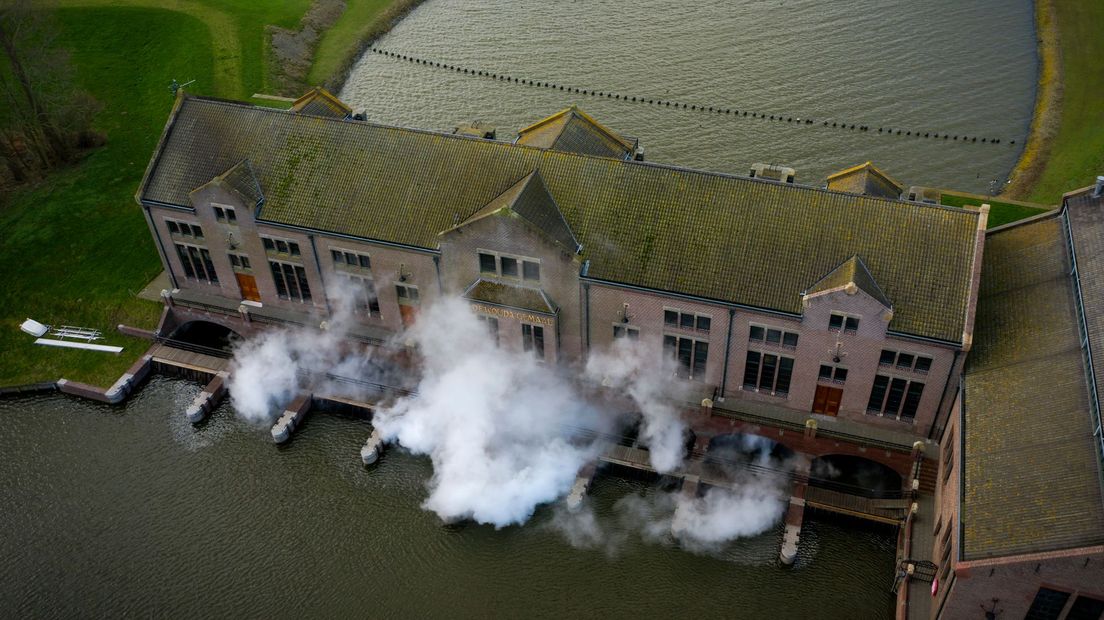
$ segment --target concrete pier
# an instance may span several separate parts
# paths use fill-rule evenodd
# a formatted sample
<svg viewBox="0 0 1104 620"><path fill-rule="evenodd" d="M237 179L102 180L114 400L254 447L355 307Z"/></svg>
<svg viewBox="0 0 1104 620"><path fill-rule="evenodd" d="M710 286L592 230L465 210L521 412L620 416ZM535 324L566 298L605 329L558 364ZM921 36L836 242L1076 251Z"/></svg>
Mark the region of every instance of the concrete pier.
<svg viewBox="0 0 1104 620"><path fill-rule="evenodd" d="M795 479L788 508L785 517L785 530L780 553L780 561L786 565L791 565L795 562L798 550L801 530L805 508L805 494L807 489L811 460L807 455L798 455L798 461L795 470Z"/></svg>
<svg viewBox="0 0 1104 620"><path fill-rule="evenodd" d="M228 391L227 384L229 374L221 370L205 387L186 410L185 415L192 424L197 424L205 419L213 409L217 407Z"/></svg>
<svg viewBox="0 0 1104 620"><path fill-rule="evenodd" d="M571 490L565 500L566 505L568 509L573 511L578 509L582 504L592 482L597 470L596 463L591 462L581 468L573 485Z"/></svg>
<svg viewBox="0 0 1104 620"><path fill-rule="evenodd" d="M290 439L291 435L309 412L313 396L309 393L301 393L290 403L271 429L271 435L276 443L281 444Z"/></svg>
<svg viewBox="0 0 1104 620"><path fill-rule="evenodd" d="M364 465L370 465L375 463L381 455L384 447L384 442L380 432L374 427L372 433L360 451L361 459Z"/></svg>

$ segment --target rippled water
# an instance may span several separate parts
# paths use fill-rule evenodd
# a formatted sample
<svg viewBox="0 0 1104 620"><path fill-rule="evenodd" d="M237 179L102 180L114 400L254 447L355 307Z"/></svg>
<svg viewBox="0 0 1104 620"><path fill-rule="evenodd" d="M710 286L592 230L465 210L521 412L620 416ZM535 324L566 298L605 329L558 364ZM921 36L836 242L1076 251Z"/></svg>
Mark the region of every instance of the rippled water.
<svg viewBox="0 0 1104 620"><path fill-rule="evenodd" d="M624 541L613 548L575 549L551 525L553 509L542 507L528 525L500 530L476 525L445 526L419 507L431 469L427 461L392 449L373 469L360 466L358 450L370 431L366 420L336 414L314 413L287 447L274 447L266 429L245 425L224 404L206 424L194 430L181 413L201 387L185 381L155 377L127 406L114 408L58 396L0 400L0 617L226 616L267 618L312 616L415 617L568 617L885 618L892 614L893 532L807 520L798 565L787 569L776 565L780 530L734 543L716 557L691 554L667 542L645 542L616 508L627 496L656 494L653 485L605 475L596 480L591 498L601 525Z"/></svg>
<svg viewBox="0 0 1104 620"><path fill-rule="evenodd" d="M889 136L658 107L493 81L369 54L359 61L341 96L383 123L444 130L477 118L497 126L501 138L574 102L619 132L640 138L650 161L745 174L753 162L787 163L798 169L798 182L818 183L830 172L871 159L905 184L932 185L982 192L1009 173L1019 154L1033 111L1036 65L1032 3L1027 0L701 0L683 3L658 0L582 0L549 2L534 0L429 0L377 43L382 48L456 65L583 88L791 116L834 119L880 127L1002 138L1000 145Z"/></svg>

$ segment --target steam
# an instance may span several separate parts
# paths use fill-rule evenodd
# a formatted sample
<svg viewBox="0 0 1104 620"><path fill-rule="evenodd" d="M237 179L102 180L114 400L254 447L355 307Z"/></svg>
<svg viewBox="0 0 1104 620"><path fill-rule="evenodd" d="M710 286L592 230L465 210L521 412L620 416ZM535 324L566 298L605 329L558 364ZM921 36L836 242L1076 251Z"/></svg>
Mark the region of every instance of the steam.
<svg viewBox="0 0 1104 620"><path fill-rule="evenodd" d="M434 467L423 506L447 522L466 519L499 527L525 523L538 506L566 496L581 468L595 461L624 422L620 413L640 412L639 442L648 447L652 465L658 472L675 472L684 466L687 428L675 404L687 398L681 383L673 379L675 363L644 342L620 340L607 352L592 354L581 376L571 377L557 364L540 362L530 353L499 346L462 300L447 299L425 306L415 326L401 336L420 355L418 381L349 346L348 329L352 324L352 299L348 291L329 291L337 310L326 329L287 329L270 331L242 343L235 352L229 386L234 407L247 421L269 423L300 390L356 396L356 386L334 381L334 376L416 387L415 393L381 405L372 422L385 439L430 459ZM631 529L649 541L676 541L691 548L705 548L768 530L780 517L784 502L781 484L745 473L733 490L713 489L698 498L663 492L648 500L631 495L618 503L619 529L603 525L585 502L581 511L554 510L552 525L576 546L603 547L613 554ZM582 393L587 381L627 395L629 404L614 408ZM748 437L738 448L763 464L770 459L770 440Z"/></svg>
<svg viewBox="0 0 1104 620"><path fill-rule="evenodd" d="M682 464L685 454L684 441L688 428L671 402L684 400L685 388L673 380L675 362L666 358L657 347L650 347L639 341L618 339L608 352L592 354L587 363L586 374L606 386L618 389L627 393L642 416L640 438L649 448L649 455L653 468L660 473L671 473Z"/></svg>
<svg viewBox="0 0 1104 620"><path fill-rule="evenodd" d="M603 446L592 438L613 432L613 420L580 398L571 384L552 366L538 362L534 355L498 349L491 335L459 300L446 300L429 307L406 336L416 344L423 358L422 376L417 396L405 398L376 413L375 424L386 440L394 440L412 452L429 456L435 469L424 506L446 521L468 519L501 527L526 522L537 505L555 500L569 491L580 469L599 455Z"/></svg>

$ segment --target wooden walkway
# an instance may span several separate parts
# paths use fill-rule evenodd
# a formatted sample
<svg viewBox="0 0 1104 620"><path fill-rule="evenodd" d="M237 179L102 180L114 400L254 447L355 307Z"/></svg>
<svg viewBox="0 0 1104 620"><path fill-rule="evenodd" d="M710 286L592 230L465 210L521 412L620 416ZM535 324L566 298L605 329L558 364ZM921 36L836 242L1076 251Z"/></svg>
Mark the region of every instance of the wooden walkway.
<svg viewBox="0 0 1104 620"><path fill-rule="evenodd" d="M907 499L875 499L812 486L808 486L804 498L807 506L832 512L892 525L900 525L906 516L911 501ZM639 448L617 445L610 447L598 460L646 471L656 472L650 463L649 452ZM684 468L668 474L677 477L695 476L703 484L721 488L734 489L738 486L724 478L709 475L700 468L701 461L690 461Z"/></svg>
<svg viewBox="0 0 1104 620"><path fill-rule="evenodd" d="M805 500L807 506L841 514L893 525L900 525L906 516L912 500L904 499L879 499L860 496L817 487L811 485L806 489Z"/></svg>
<svg viewBox="0 0 1104 620"><path fill-rule="evenodd" d="M172 347L162 343L158 343L149 350L153 361L198 371L214 374L224 370L228 367L230 360L213 356Z"/></svg>

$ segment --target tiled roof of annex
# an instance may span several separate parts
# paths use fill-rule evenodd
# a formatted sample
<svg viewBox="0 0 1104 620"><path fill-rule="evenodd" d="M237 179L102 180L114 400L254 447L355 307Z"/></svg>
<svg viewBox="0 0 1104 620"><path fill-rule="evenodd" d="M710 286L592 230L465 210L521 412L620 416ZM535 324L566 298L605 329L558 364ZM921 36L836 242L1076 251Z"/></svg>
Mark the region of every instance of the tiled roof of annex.
<svg viewBox="0 0 1104 620"><path fill-rule="evenodd" d="M1100 468L1078 324L1075 286L1061 214L1056 213L991 233L987 238L973 347L967 359L964 390L964 489L962 501L963 557L968 560L1054 550L1104 543L1104 504L1101 497ZM1100 318L1104 305L1085 299L1087 313ZM1096 225L1097 246L1104 226ZM1104 259L1092 257L1098 268Z"/></svg>
<svg viewBox="0 0 1104 620"><path fill-rule="evenodd" d="M143 201L188 206L187 193L244 159L249 159L265 194L260 220L435 250L438 234L475 213L535 169L584 250L580 259L589 261L588 278L689 295L709 300L801 315L801 291L854 255L860 255L885 295L895 303L891 331L954 343L963 341L980 214L973 210L901 202L664 165L598 157L358 121L316 117L247 104L185 96L178 101L138 195Z"/></svg>

